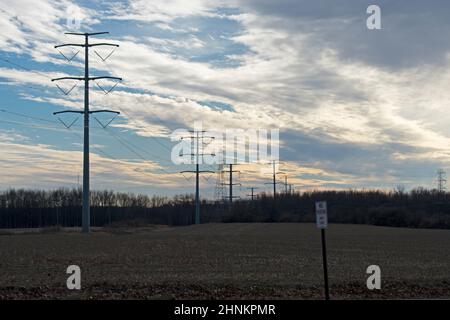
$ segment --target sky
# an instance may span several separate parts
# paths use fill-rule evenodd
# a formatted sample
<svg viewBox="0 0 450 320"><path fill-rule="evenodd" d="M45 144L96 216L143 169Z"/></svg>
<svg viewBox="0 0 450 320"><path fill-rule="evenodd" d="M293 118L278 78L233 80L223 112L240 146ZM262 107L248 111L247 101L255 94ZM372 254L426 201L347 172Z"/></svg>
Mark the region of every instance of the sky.
<svg viewBox="0 0 450 320"><path fill-rule="evenodd" d="M41 0L0 0L0 169L2 173L0 189L77 187L82 181L82 119L75 114L52 115L57 111L83 109L83 82L74 81L52 82L51 78L83 75L84 55L78 48L65 47L58 50L53 46L65 43L78 43L84 39L63 32L111 32L92 38L92 42L111 42L120 46L111 53L111 47L100 47L90 50L90 75L122 77L123 81L106 94L116 83L108 80L91 81L90 106L92 110L110 109L122 112L107 128L101 127L112 119L110 114L100 114L91 119L91 188L169 196L194 192L195 179L192 174L178 172L194 168L188 165L175 165L171 160L171 150L176 143L169 138L176 129L191 129L196 121L201 121L205 129L278 129L280 140L280 171L286 173L295 190L364 188L392 189L402 184L408 190L417 187L433 188L436 184L436 170L449 168L450 116L447 111L450 95L450 26L448 1L282 0L191 0L63 1ZM259 192L270 192L270 165L262 163L237 165L235 193L245 198L249 187L258 187ZM217 174L205 172L200 179L203 197L213 198L215 194ZM381 8L381 30L368 30L366 23L368 6L374 4ZM219 168L214 165L203 165L201 169L213 171ZM67 125L77 120L68 130L60 120Z"/></svg>

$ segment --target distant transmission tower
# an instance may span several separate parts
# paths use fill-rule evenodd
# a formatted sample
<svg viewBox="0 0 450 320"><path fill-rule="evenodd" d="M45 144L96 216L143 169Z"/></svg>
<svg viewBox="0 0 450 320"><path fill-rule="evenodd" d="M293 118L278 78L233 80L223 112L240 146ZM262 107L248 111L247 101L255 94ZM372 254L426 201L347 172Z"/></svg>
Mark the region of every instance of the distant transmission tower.
<svg viewBox="0 0 450 320"><path fill-rule="evenodd" d="M289 186L288 181L288 177L286 173L284 176L284 182L285 194L286 194L290 193L288 187Z"/></svg>
<svg viewBox="0 0 450 320"><path fill-rule="evenodd" d="M251 201L254 201L255 197L256 197L255 192L256 189L259 189L256 187L248 187L247 189L251 191L249 195L248 193L247 196L251 198Z"/></svg>
<svg viewBox="0 0 450 320"><path fill-rule="evenodd" d="M443 169L439 169L437 172L437 186L438 192L442 193L445 192L446 188L446 184L447 180L446 177L446 173Z"/></svg>
<svg viewBox="0 0 450 320"><path fill-rule="evenodd" d="M268 183L266 183L264 184L271 185L272 185L273 189L273 196L275 200L277 194L276 187L276 186L278 183L276 179L276 176L282 174L286 174L283 172L277 171L277 160L273 160L271 161L272 167L272 182Z"/></svg>
<svg viewBox="0 0 450 320"><path fill-rule="evenodd" d="M295 188L293 184L289 184L289 194L294 194L295 192Z"/></svg>
<svg viewBox="0 0 450 320"><path fill-rule="evenodd" d="M199 179L199 175L202 173L214 173L214 171L210 171L206 170L200 171L199 167L200 163L200 159L207 154L201 153L204 147L204 139L208 138L213 140L215 138L212 136L204 136L205 131L197 131L193 130L195 131L190 131L191 135L185 137L181 137L182 140L187 139L191 139L191 144L193 148L190 149L195 151L188 155L193 159L195 158L196 170L181 171L181 173L196 173L196 185L195 190L196 188L195 199L195 224L200 224L200 202ZM208 154L213 156L215 154ZM182 155L185 156L185 154Z"/></svg>
<svg viewBox="0 0 450 320"><path fill-rule="evenodd" d="M64 77L53 79L51 81L71 80L84 81L85 90L84 91L84 111L67 111L55 112L54 115L65 113L76 113L84 115L84 141L83 164L83 194L82 217L82 230L85 234L90 232L90 179L89 148L89 119L91 114L105 112L117 115L119 112L108 110L89 111L89 85L90 81L94 81L102 79L108 79L121 81L122 78L106 76L96 77L89 77L89 48L100 46L106 46L119 47L117 44L103 43L89 44L89 36L108 34L108 32L99 32L97 33L65 33L68 35L84 36L85 40L85 44L74 44L72 43L55 46L56 49L63 47L80 47L84 48L85 54L85 72L84 77ZM67 95L75 86L67 92L58 87ZM76 120L68 126L63 122L66 127L70 128ZM67 60L71 61L77 54L75 54L72 58Z"/></svg>
<svg viewBox="0 0 450 320"><path fill-rule="evenodd" d="M223 170L224 166L225 165L221 164L218 167L217 177L216 177L215 196L215 200L219 202L225 201L224 200L225 195L224 184L224 174Z"/></svg>

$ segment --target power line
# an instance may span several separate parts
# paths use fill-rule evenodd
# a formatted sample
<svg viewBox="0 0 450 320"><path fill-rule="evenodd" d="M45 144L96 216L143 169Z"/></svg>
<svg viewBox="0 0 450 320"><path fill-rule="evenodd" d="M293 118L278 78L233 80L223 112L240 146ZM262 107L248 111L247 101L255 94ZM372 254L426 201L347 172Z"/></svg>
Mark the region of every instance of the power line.
<svg viewBox="0 0 450 320"><path fill-rule="evenodd" d="M102 154L108 158L112 158L114 160L118 161L118 159L110 154L102 150L101 149L94 146L91 146L91 148ZM71 130L71 128L67 128L67 130L68 130L81 140L83 138L79 134Z"/></svg>
<svg viewBox="0 0 450 320"><path fill-rule="evenodd" d="M48 75L43 73L35 70L33 70L20 64L0 57L0 60L17 67L26 71L34 73L45 77L50 79L52 78ZM117 108L120 112L127 116L132 122L136 124L139 128L148 133L153 134L144 127L140 126L139 125L136 120L127 113L126 113L122 110L118 108ZM157 143L166 150L171 151L167 146L163 144L156 138L154 138L156 143ZM104 59L101 59L102 63L106 66L108 70L112 73L109 67ZM36 90L40 90L39 88L35 88L29 87ZM152 138L151 135L150 138ZM108 57L110 56L109 54Z"/></svg>
<svg viewBox="0 0 450 320"><path fill-rule="evenodd" d="M20 64L13 62L12 62L7 59L1 58L0 56L0 60L9 64L17 67L26 71L37 74L44 77L52 79L51 78L49 75L48 75L39 71L31 69Z"/></svg>
<svg viewBox="0 0 450 320"><path fill-rule="evenodd" d="M118 107L116 107L117 110L121 112L121 114L125 115L129 120L137 126L138 130L141 130L151 135L147 136L149 137L147 138L154 139L155 142L168 151L171 152L171 148L166 145L165 145L158 140L158 138L153 136L155 134L154 133L150 131L140 124L139 125L138 121L127 112L125 112L122 108ZM156 113L152 113L155 115L156 115ZM158 122L162 123L161 121ZM141 106L143 105L142 103Z"/></svg>
<svg viewBox="0 0 450 320"><path fill-rule="evenodd" d="M103 44L88 45L87 37L92 35L105 34L103 33L87 34L69 33L75 35L81 35L86 36L86 45L74 44L68 44L60 46L56 46L55 48L59 48L67 46L76 46L85 48L85 72L88 68L88 56L89 54L88 47L102 45L111 45L109 44ZM51 78L50 76L37 70L33 70L18 63L11 61L7 59L0 58L3 61L9 64L29 72L31 72L47 78ZM51 123L57 123L53 121L36 117L29 116L23 115L17 113L14 115L27 117L27 118L41 121L45 121ZM57 79L52 80L81 80L80 78L68 77L65 77ZM97 78L87 79L94 81L104 78L115 79L120 79L113 77L95 77ZM94 51L100 58L102 62L106 65L105 60L113 53L111 53L105 58L101 57L94 49ZM164 148L170 151L170 149L159 141L158 139L154 139L158 144ZM4 12L12 17L17 20L19 20L17 16L13 16L6 11L0 8ZM45 127L34 125L22 124L30 127L41 128ZM86 86L86 76L85 79L85 92L87 92L90 88L88 84ZM132 117L127 114L128 118L137 124L137 123ZM83 217L85 216L86 206L83 206ZM142 127L143 130L150 133L145 127ZM127 146L127 143L121 142L122 145ZM88 97L85 93L85 103ZM68 113L72 111L64 111L64 113ZM85 143L86 141L86 129L85 131ZM85 118L86 120L86 112L84 112ZM35 88L31 88L34 89L39 90L41 89ZM98 151L107 154L101 150ZM86 151L84 159L86 160ZM108 156L114 159L116 159L112 156ZM73 58L70 58L69 61L73 60ZM134 144L134 148L138 149L135 145ZM136 154L135 150L131 151ZM87 153L87 157L89 157L89 153ZM130 149L128 145L127 149L132 150ZM116 140L119 138L115 136ZM165 162L167 160L161 159ZM85 182L83 189L85 189ZM81 113L80 111L75 113ZM55 130L59 130L56 127ZM77 55L75 53L74 57ZM66 128L69 130L71 128ZM133 145L130 142L129 144ZM166 170L160 169L164 171ZM139 148L142 150L144 149ZM15 113L10 113L13 114ZM58 114L60 113L55 113ZM7 121L2 121L5 122ZM144 157L139 157L142 158Z"/></svg>
<svg viewBox="0 0 450 320"><path fill-rule="evenodd" d="M38 91L42 91L42 88L34 87L36 86L25 85L17 81L10 81L9 79L5 80L7 81L0 84L14 86L18 88L19 89L23 89L25 88Z"/></svg>
<svg viewBox="0 0 450 320"><path fill-rule="evenodd" d="M33 120L43 121L45 122L57 124L60 124L60 122L44 118L37 117L17 112L10 111L5 109L0 109L0 112L2 112L16 116L17 116ZM96 126L91 126L91 128L96 129L104 129L104 128ZM82 128L82 125L74 125L70 127L75 127ZM54 129L58 129L60 128L56 128Z"/></svg>
<svg viewBox="0 0 450 320"><path fill-rule="evenodd" d="M153 161L148 159L141 154L139 153L135 150L137 147L133 144L122 137L120 138L110 130L108 130L104 128L106 132L107 132L117 141L124 147L135 155L139 158L144 161L146 161L155 162ZM173 175L174 173L169 172L166 170L160 167L161 168L157 168L164 173L169 175ZM161 158L160 157L161 160L166 161L168 161ZM189 181L185 176L184 178L188 181ZM155 157L157 156L153 155L151 155ZM145 149L140 149L143 150Z"/></svg>
<svg viewBox="0 0 450 320"><path fill-rule="evenodd" d="M26 71L38 74L47 78L51 79L52 78L48 75L39 71L33 70L26 67L22 65L8 60L0 57L0 60L20 68ZM128 118L141 129L144 131L148 133L152 134L154 133L149 131L144 127L140 126L136 120L127 112L125 112L121 109L117 107L115 108L117 109ZM170 151L169 147L163 144L158 140L150 135L150 138L154 138L157 143L164 148L169 151ZM111 72L109 68L105 61L102 60L103 64L108 67L108 70ZM125 83L130 83L129 81L125 81ZM37 88L32 88L38 90L40 90Z"/></svg>
<svg viewBox="0 0 450 320"><path fill-rule="evenodd" d="M42 121L45 122L58 124L58 122L53 120L37 117L24 114L16 112L10 111L4 109L0 109L0 112L7 113L13 115L22 117L34 120Z"/></svg>
<svg viewBox="0 0 450 320"><path fill-rule="evenodd" d="M111 158L114 160L119 161L119 159L111 155L109 155L105 152L104 151L97 148L94 147L96 146L92 146L92 148L97 150L98 152ZM133 149L128 147L125 142L120 141L118 137L116 135L117 141L118 141L125 147L133 153L139 156ZM145 171L141 171L144 175L154 178L150 174ZM161 168L157 168L159 169L165 173L171 175L173 174ZM81 139L81 136L73 132L78 137ZM140 158L143 159L141 160L148 161L148 160L144 158ZM70 130L69 128L68 130Z"/></svg>
<svg viewBox="0 0 450 320"><path fill-rule="evenodd" d="M83 138L79 134L72 130L72 128L66 128L62 129L58 127L48 127L26 123L21 122L4 120L0 119L0 122L3 123L18 125L27 127L32 128L44 129L51 130L61 131L68 130L78 138ZM110 158L114 160L119 161L119 159L111 154L94 146L91 147L99 153L102 154L108 158ZM160 171L161 170L168 174L175 174L166 171L160 167ZM148 161L147 159L143 158L141 160ZM133 149L129 150L134 153ZM185 179L189 181L189 180L185 178Z"/></svg>
<svg viewBox="0 0 450 320"><path fill-rule="evenodd" d="M15 62L11 62L10 60L3 58L0 57L0 61L2 61L26 71L29 72L42 76L46 78L50 79L52 78L48 75L39 71L31 69L20 64ZM42 90L42 89L37 87L28 85L20 84L20 87L35 90ZM12 84L16 83L13 81L12 81L8 81ZM43 85L42 85L42 86L46 87Z"/></svg>
<svg viewBox="0 0 450 320"><path fill-rule="evenodd" d="M5 123L19 125L32 128L46 129L51 130L55 130L60 131L67 130L73 134L75 136L80 139L82 138L81 136L70 128L66 128L62 129L58 127L48 127L30 124L31 123L25 123L13 121L3 120L0 119L0 122ZM114 160L118 161L121 160L111 154L94 146L91 146L94 150L108 158L110 158ZM166 171L160 167L160 171L161 170L168 174L175 174ZM144 161L148 161L147 159L143 158ZM185 180L189 181L186 177ZM148 173L144 172L142 173L146 174ZM134 153L132 149L130 150Z"/></svg>
<svg viewBox="0 0 450 320"><path fill-rule="evenodd" d="M33 128L53 130L59 131L64 130L57 127L48 127L26 123L18 122L16 121L0 120L0 122L28 127ZM20 113L8 111L0 108L0 112L3 112L18 116L34 120L45 121L45 122L58 124L59 122L43 118L35 117ZM150 161L143 157L132 149L131 147L127 145L127 141L123 138L121 138L122 140L111 132L105 128L102 128L111 136L116 139L120 143L134 154L138 156L141 159L145 161ZM99 153L107 157L117 161L120 159L94 146L91 147ZM83 138L79 134L73 131L71 127L64 128L69 131L73 134L78 138ZM158 169L164 172L164 173L172 175L173 174L161 168ZM94 127L98 130L100 128ZM189 181L185 176L184 178ZM144 174L148 174L145 171ZM130 145L132 144L128 142Z"/></svg>
<svg viewBox="0 0 450 320"><path fill-rule="evenodd" d="M154 133L145 128L145 126L143 126L137 121L141 121L142 120L137 120L133 117L127 112L126 112L121 108L117 106L115 106L115 108L128 118L128 119L138 127L138 130L141 130L151 135L146 137L154 140L155 142L165 149L170 152L171 151L170 147L163 144L159 141L157 137L153 137ZM127 83L127 80L122 82ZM143 106L143 103L141 103L140 106ZM156 115L158 114L154 113L152 114ZM161 123L163 122L159 121L157 122Z"/></svg>
<svg viewBox="0 0 450 320"><path fill-rule="evenodd" d="M119 161L119 159L108 153L102 150L101 149L94 146L91 146L91 148L95 150L99 153L102 154L108 158L110 158L116 161ZM72 130L71 128L65 128L81 140L82 139L81 135L80 135ZM143 171L142 173L146 175L148 175L147 172ZM106 128L102 128L105 129L106 131Z"/></svg>
<svg viewBox="0 0 450 320"><path fill-rule="evenodd" d="M140 126L138 122L128 113L123 111L122 109L118 109L121 113L125 115L136 125L141 129L147 133L153 135L153 133L149 131L144 127ZM156 138L152 136L149 136L149 138L154 138L157 143L164 148L170 152L171 151L169 147L163 144ZM103 64L107 69L110 73L113 73L109 66L104 59L101 59L101 60ZM132 85L132 83L130 81L126 80L121 83L123 84L128 84ZM162 121L157 121L160 123L162 123ZM143 104L141 103L140 105L142 106ZM156 115L156 113L152 113L155 115Z"/></svg>
<svg viewBox="0 0 450 320"><path fill-rule="evenodd" d="M149 137L149 138L153 138L156 143L157 143L165 149L170 152L172 150L169 147L161 143L157 138L150 136ZM123 110L121 109L117 109L120 111L126 116L134 123L139 127L139 124L127 113L123 112ZM150 134L153 134L144 127L141 127L139 128Z"/></svg>
<svg viewBox="0 0 450 320"><path fill-rule="evenodd" d="M137 154L133 149L133 148L145 153L152 157L153 157L169 164L170 164L170 160L169 162L168 160L155 155L142 148L137 146L133 143L126 139L122 137L120 139L112 130L105 128L104 128L106 132L110 134L113 138L116 138L116 140L121 140L126 144L130 146L127 146L127 148L139 157L145 160L146 158L140 154Z"/></svg>
<svg viewBox="0 0 450 320"><path fill-rule="evenodd" d="M62 129L58 127L51 127L45 126L35 125L28 123L20 122L16 121L12 121L0 119L0 122L10 124L18 125L26 127L34 128L39 129L54 130L61 131Z"/></svg>
<svg viewBox="0 0 450 320"><path fill-rule="evenodd" d="M138 147L130 142L125 140L125 138L120 138L111 131L106 128L100 127L93 127L99 129L104 129L104 131L114 138L120 143L134 154L144 161L148 161L148 160L133 150L129 145L133 146L134 148L139 149L143 151L151 156L159 159L168 163L168 161L155 155L150 153L146 150ZM37 117L31 116L24 114L16 112L9 111L4 109L0 109L0 112L2 112L34 120L42 121L50 123L58 124L59 122L53 120ZM3 122L31 127L36 128L50 129L61 130L57 127L44 127L42 126L5 120L0 120ZM108 155L103 151L98 149L99 152L113 159L118 160L114 156ZM77 137L81 138L81 135L76 134ZM66 129L72 129L67 127L66 127ZM166 170L165 173L169 173ZM72 130L71 132L75 134Z"/></svg>
<svg viewBox="0 0 450 320"><path fill-rule="evenodd" d="M52 78L51 77L38 71L33 70L21 65L17 63L12 62L6 59L0 58L0 60L20 68L27 71L35 73L48 78ZM0 110L2 112L8 113L19 116L41 121L45 121L51 123L58 123L58 122L50 120L26 115L15 112L11 112L6 110ZM162 144L159 140L155 140L157 143L167 150L170 151L170 149L166 146ZM137 122L127 113L123 112L127 117L135 123L137 124ZM135 154L136 154L136 152L128 147L128 146L124 144L125 147ZM166 160L158 157L152 154L151 156L158 158L163 161L168 161ZM145 131L149 133L150 132L143 127L141 128L145 130ZM133 146L137 149L144 150L144 149ZM144 158L140 156L139 154L139 158ZM118 141L121 143L122 145L122 141ZM145 152L149 154L146 150ZM33 127L37 127L39 126L35 126ZM147 161L146 159L143 160Z"/></svg>

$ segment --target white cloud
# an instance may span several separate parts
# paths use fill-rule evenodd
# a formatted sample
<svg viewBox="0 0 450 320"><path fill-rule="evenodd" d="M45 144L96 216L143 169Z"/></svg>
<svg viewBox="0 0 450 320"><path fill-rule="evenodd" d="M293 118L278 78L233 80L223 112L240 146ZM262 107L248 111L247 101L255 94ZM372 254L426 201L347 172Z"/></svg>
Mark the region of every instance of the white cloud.
<svg viewBox="0 0 450 320"><path fill-rule="evenodd" d="M363 60L345 59L338 48L332 46L321 32L333 24L309 17L310 29L288 12L272 14L268 11L255 10L252 3L203 1L152 1L134 0L125 4L116 4L110 9L114 19L156 23L158 28L169 32L190 31L173 23L177 19L191 17L213 17L237 21L241 27L240 34L226 38L235 44L247 48L246 53L229 56L240 64L232 68L221 68L207 62L192 62L188 56L170 54L176 49L208 46L201 39L187 32L184 41L145 35L144 40L131 34L118 40L120 47L105 64L92 59L92 68L99 72L114 71L115 75L124 76L124 87L140 90L148 94L120 91L105 97L92 94L92 106L123 110L135 120L120 126L144 136L163 136L179 127L191 127L197 119L214 128L280 128L283 140L283 129L296 132L299 136L312 135L320 140L342 144L381 146L396 143L410 147L410 152L402 150L392 156L398 160L410 158L420 160L427 154L434 154L439 161L448 162L446 158L450 135L447 125L449 117L443 108L450 98L447 88L450 84L449 60L438 66L423 64L400 70L387 69ZM60 21L69 2L59 5L43 0L38 10L30 10L31 1L21 0L9 10L19 13L20 22L7 15L0 14L0 25L9 31L0 36L0 49L21 52L27 51L31 48L41 48L32 53L34 61L58 63L49 53L53 44L60 41L63 28ZM18 84L48 85L47 81L29 73L4 68L0 71L3 77ZM82 91L78 90L68 99L54 96L24 97L31 100L43 101L72 108L81 108ZM213 110L201 104L202 101L216 101L232 105L235 112ZM219 16L217 9L222 6L241 6L241 13ZM347 25L354 20L339 16L332 23ZM359 178L340 176L335 181L350 183ZM87 9L86 14L95 23L96 12ZM325 163L321 162L321 170L329 172Z"/></svg>
<svg viewBox="0 0 450 320"><path fill-rule="evenodd" d="M30 145L21 143L16 134L0 133L0 147L3 151L0 158L0 169L3 173L2 180L2 187L24 187L31 186L41 188L52 188L60 186L74 186L82 170L82 152L74 151L62 151L46 145ZM165 173L158 164L146 161L133 162L106 158L93 152L91 156L92 189L108 189L120 180L120 188L126 189L136 187L144 188L151 181L158 180L158 184L163 188L171 189L179 186L180 179L179 175Z"/></svg>
<svg viewBox="0 0 450 320"><path fill-rule="evenodd" d="M160 22L159 26L167 28L167 22L170 22L178 18L183 18L191 16L215 16L214 11L215 5L219 4L206 0L192 0L188 1L178 0L154 1L136 0L128 0L127 4L118 3L111 6L111 12L114 14L113 19L124 20L131 20L145 22Z"/></svg>

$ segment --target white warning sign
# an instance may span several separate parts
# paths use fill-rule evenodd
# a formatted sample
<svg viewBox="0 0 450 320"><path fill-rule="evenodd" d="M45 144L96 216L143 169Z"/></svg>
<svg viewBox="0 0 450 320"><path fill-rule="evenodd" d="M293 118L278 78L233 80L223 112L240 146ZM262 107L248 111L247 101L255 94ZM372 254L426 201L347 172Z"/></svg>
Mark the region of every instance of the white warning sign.
<svg viewBox="0 0 450 320"><path fill-rule="evenodd" d="M316 222L317 228L322 229L326 229L328 224L327 209L327 205L326 201L319 201L321 202L316 202Z"/></svg>

